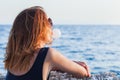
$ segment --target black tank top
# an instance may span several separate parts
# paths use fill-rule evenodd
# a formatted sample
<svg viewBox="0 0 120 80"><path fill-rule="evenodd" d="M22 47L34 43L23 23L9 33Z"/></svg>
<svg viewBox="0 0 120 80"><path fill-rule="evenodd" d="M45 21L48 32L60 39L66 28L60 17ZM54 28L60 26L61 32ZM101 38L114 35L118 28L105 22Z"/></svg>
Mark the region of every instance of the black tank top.
<svg viewBox="0 0 120 80"><path fill-rule="evenodd" d="M14 75L8 71L6 76L6 80L42 80L43 79L42 75L43 77L42 72L43 68L43 64L47 54L49 48L42 48L41 50L40 48L39 54L38 54L34 63L30 70L25 74L23 75L18 76ZM49 77L49 76L48 75L48 77Z"/></svg>

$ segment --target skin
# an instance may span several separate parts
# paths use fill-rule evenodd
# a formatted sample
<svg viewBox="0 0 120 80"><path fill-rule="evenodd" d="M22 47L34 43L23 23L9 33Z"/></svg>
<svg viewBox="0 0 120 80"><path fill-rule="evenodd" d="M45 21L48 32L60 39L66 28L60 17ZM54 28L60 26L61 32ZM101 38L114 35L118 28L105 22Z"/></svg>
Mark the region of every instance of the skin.
<svg viewBox="0 0 120 80"><path fill-rule="evenodd" d="M76 77L90 77L91 76L90 71L88 67L84 62L80 62L72 61L67 58L64 56L58 51L52 48L49 48L45 61L44 65L43 66L43 80L46 80L49 72L51 70L56 70L64 72L67 72L71 74ZM50 30L50 34L48 34L48 37L47 35L49 41L52 41L52 35L53 33L51 29Z"/></svg>
<svg viewBox="0 0 120 80"><path fill-rule="evenodd" d="M84 62L80 62L72 61L67 58L64 56L58 51L52 48L49 48L48 52L46 56L45 61L43 65L43 80L47 80L48 74L50 70L58 70L63 72L67 72L75 76L76 77L89 77L91 76L90 71L88 67ZM39 47L38 45L38 49L34 54L33 58L31 60L29 70L30 70L33 65L33 62L34 64L36 58L38 54L38 51L47 44L46 43L46 42L43 41ZM29 71L20 72L20 71L11 70L9 71L15 75L19 75L17 76L25 74ZM49 42L51 43L52 41L52 30L50 27L50 33L46 34L46 38L47 37Z"/></svg>

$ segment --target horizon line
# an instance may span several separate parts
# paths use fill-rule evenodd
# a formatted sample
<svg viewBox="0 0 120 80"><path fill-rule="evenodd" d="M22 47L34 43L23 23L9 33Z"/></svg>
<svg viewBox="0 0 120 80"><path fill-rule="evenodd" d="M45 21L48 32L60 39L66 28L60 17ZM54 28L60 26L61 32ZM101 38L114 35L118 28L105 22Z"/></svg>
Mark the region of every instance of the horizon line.
<svg viewBox="0 0 120 80"><path fill-rule="evenodd" d="M120 24L52 24L55 25L75 25L75 26L79 25L83 26L87 25L92 26L105 26L103 25L108 26L120 26ZM0 26L3 26L8 25L9 26L13 24L0 24Z"/></svg>

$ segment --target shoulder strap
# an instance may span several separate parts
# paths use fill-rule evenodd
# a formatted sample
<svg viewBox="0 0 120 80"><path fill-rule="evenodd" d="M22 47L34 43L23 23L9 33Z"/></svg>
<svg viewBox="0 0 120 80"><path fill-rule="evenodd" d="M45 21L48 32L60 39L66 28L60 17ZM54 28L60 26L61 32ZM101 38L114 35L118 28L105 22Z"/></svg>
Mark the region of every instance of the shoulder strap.
<svg viewBox="0 0 120 80"><path fill-rule="evenodd" d="M34 80L40 79L41 80L42 79L42 75L43 65L45 59L49 48L42 48L39 52L33 66L30 72L31 75L35 75L36 77L36 79Z"/></svg>
<svg viewBox="0 0 120 80"><path fill-rule="evenodd" d="M37 69L41 69L42 71L44 61L45 59L49 48L48 47L44 47L46 48L42 48L39 52L38 55L34 64L34 69L39 70Z"/></svg>

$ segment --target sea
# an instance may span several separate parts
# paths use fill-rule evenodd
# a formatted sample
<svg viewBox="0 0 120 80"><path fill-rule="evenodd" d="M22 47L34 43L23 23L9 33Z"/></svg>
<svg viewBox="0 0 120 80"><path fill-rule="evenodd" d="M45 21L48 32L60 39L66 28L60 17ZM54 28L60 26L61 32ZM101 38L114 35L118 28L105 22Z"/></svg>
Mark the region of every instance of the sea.
<svg viewBox="0 0 120 80"><path fill-rule="evenodd" d="M111 72L116 73L119 77L120 75L120 25L54 25L53 28L60 29L61 33L61 37L57 39L55 39L50 47L52 47L58 50L62 54L66 57L74 61L81 61L86 63L89 67L92 74L107 72ZM6 71L4 68L4 63L3 63L6 46L8 39L9 33L11 29L12 25L0 25L0 74L6 75Z"/></svg>

